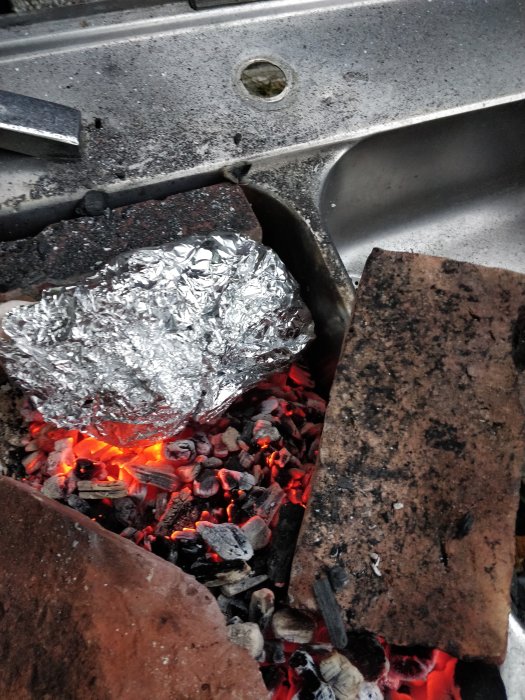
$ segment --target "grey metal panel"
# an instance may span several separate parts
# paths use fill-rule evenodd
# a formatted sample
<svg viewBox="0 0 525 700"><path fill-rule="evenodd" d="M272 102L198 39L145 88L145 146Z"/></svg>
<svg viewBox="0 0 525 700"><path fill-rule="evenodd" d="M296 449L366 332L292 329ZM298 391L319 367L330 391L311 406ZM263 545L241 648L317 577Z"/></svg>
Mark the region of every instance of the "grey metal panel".
<svg viewBox="0 0 525 700"><path fill-rule="evenodd" d="M42 174L37 166L21 182L17 175L19 163L0 159L0 203L15 202L19 210L44 198L78 198L89 188L118 191L218 170L228 164L339 143L398 126L500 102L516 100L525 95L525 53L523 4L517 0L462 0L362 2L307 0L276 0L196 12L178 3L153 10L96 15L83 22L79 18L0 29L0 87L67 104L82 110L87 134L82 158L75 164L52 163ZM291 84L283 99L270 104L249 97L238 80L241 66L260 56L281 64Z"/></svg>

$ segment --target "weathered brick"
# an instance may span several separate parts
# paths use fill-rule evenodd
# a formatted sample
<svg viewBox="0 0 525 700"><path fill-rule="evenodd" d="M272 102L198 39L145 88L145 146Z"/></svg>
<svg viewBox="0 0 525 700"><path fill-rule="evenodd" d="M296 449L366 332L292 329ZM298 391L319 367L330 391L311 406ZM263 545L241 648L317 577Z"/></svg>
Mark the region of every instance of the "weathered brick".
<svg viewBox="0 0 525 700"><path fill-rule="evenodd" d="M312 585L320 574L338 565L347 571L349 582L336 592L336 598L352 628L370 630L392 643L438 647L455 655L499 661L504 657L514 548L514 533L520 473L524 458L524 419L518 396L516 364L520 365L520 334L525 324L516 320L525 310L525 275L425 256L375 250L369 258L359 289L353 321L344 346L327 413L318 467L293 566L290 596L295 607L316 608Z"/></svg>
<svg viewBox="0 0 525 700"><path fill-rule="evenodd" d="M35 698L90 700L130 699L141 700L231 699L262 700L267 694L257 664L247 652L229 641L225 621L214 599L205 587L173 565L104 529L84 516L41 495L38 491L3 476L0 480L0 568L0 697L9 700L29 700Z"/></svg>

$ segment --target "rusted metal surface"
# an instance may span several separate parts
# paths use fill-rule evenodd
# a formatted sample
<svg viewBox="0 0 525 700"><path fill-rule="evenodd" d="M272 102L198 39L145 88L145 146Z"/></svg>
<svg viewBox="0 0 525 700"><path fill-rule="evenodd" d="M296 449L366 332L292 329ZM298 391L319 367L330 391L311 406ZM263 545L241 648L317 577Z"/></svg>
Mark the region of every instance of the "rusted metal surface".
<svg viewBox="0 0 525 700"><path fill-rule="evenodd" d="M345 569L349 581L334 593L351 627L380 634L389 642L437 647L461 657L501 662L505 654L510 584L514 553L514 533L520 473L524 457L524 419L518 396L513 348L519 347L517 312L525 303L525 277L516 273L424 256L375 250L367 263L350 332L346 339L328 410L317 472L293 564L290 597L295 606L315 610L314 582L335 566Z"/></svg>

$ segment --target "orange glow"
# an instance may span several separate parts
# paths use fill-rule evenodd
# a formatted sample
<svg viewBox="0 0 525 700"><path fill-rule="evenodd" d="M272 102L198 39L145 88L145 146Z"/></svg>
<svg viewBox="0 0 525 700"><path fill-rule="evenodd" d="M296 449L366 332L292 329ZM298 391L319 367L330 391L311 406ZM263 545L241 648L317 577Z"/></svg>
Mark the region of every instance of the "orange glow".
<svg viewBox="0 0 525 700"><path fill-rule="evenodd" d="M410 694L393 690L388 691L385 696L385 700L461 700L461 696L460 691L454 683L454 672L457 661L458 660L437 649L434 653L435 666L428 676L426 680L410 681L406 681L402 684L410 690Z"/></svg>

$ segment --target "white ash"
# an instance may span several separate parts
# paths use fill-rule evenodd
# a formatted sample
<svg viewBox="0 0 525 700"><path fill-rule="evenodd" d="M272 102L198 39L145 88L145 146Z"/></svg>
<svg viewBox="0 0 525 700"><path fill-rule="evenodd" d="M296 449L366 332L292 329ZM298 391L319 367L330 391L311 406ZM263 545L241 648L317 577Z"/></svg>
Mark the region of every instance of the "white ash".
<svg viewBox="0 0 525 700"><path fill-rule="evenodd" d="M364 682L361 686L357 695L356 700L383 700L384 696L382 692L377 683L371 682Z"/></svg>
<svg viewBox="0 0 525 700"><path fill-rule="evenodd" d="M324 680L330 685L333 690L337 700L355 700L361 688L364 678L358 669L343 655L335 651L329 656L321 660L319 665L321 674Z"/></svg>
<svg viewBox="0 0 525 700"><path fill-rule="evenodd" d="M253 592L250 599L249 610L249 620L258 624L263 631L266 629L271 621L275 608L275 595L271 589L267 588L262 588Z"/></svg>
<svg viewBox="0 0 525 700"><path fill-rule="evenodd" d="M291 642L302 644L307 644L312 641L315 629L315 624L314 620L304 613L288 608L284 608L275 612L272 619L272 628L276 637Z"/></svg>
<svg viewBox="0 0 525 700"><path fill-rule="evenodd" d="M231 642L247 650L250 655L258 661L262 661L264 648L264 640L259 626L250 622L242 623L232 624L227 627L227 633Z"/></svg>
<svg viewBox="0 0 525 700"><path fill-rule="evenodd" d="M248 576L237 582L222 586L221 592L228 597L232 597L251 589L269 580L267 574L260 574L258 575Z"/></svg>
<svg viewBox="0 0 525 700"><path fill-rule="evenodd" d="M250 542L255 552L262 549L268 545L271 539L271 531L266 522L261 517L256 515L251 518L242 525L241 529Z"/></svg>

